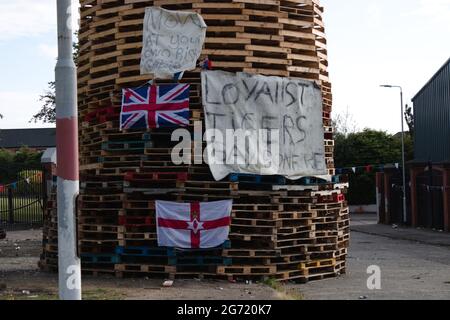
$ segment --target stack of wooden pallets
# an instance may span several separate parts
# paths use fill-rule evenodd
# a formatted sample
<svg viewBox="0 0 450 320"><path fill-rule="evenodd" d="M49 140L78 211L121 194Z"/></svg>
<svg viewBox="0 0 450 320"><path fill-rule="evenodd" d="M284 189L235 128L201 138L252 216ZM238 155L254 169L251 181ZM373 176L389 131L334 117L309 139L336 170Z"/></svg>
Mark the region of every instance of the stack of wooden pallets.
<svg viewBox="0 0 450 320"><path fill-rule="evenodd" d="M43 226L44 224L43 233L43 249L42 253L40 257L39 266L42 270L51 271L57 270L58 262L58 231L57 218L56 195L56 186L54 186L51 191L46 204L45 203L44 209Z"/></svg>
<svg viewBox="0 0 450 320"><path fill-rule="evenodd" d="M326 41L322 17L323 9L317 0L190 0L81 0L81 23L79 35L78 80L80 127L81 193L79 200L78 223L79 246L84 271L93 273L110 272L121 276L130 274L211 276L242 279L268 277L284 280L311 280L344 273L349 231L348 209L345 201L346 181L322 182L309 179L293 182L281 177L268 177L234 174L223 181L214 180L207 165L173 165L170 154L175 143L171 141L171 131L166 129L136 130L119 131L119 118L122 88L142 86L152 77L140 74L144 8L154 5L173 10L186 10L200 13L208 26L203 58L208 56L216 70L252 73L314 80L322 88L324 103L323 107L324 139L329 174L334 176L333 151L334 143L330 117L332 103L331 86L328 79ZM207 251L182 251L156 247L155 200L184 201L211 201L234 199L230 240L223 247ZM194 121L203 119L200 69L185 73L181 83L190 83L191 132Z"/></svg>

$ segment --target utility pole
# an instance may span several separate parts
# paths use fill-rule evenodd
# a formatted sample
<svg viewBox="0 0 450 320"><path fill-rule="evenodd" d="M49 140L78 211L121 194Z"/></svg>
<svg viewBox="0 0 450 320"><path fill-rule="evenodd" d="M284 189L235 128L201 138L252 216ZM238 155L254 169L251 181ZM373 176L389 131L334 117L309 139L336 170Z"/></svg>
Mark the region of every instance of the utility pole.
<svg viewBox="0 0 450 320"><path fill-rule="evenodd" d="M401 119L402 119L401 123L402 135L401 133L402 147L402 157L403 169L402 173L403 183L403 221L406 225L407 221L407 200L406 193L407 189L406 182L406 171L405 150L405 141L404 120L404 109L403 94L403 90L401 86L400 88L401 104Z"/></svg>
<svg viewBox="0 0 450 320"><path fill-rule="evenodd" d="M404 109L403 94L403 90L401 86L391 85L381 85L381 87L388 88L396 88L400 89L401 111L401 128L402 132L401 133L402 155L402 163L403 171L402 169L403 191L403 223L407 224L407 201L406 192L407 188L406 183L406 173L405 150L405 145L404 122Z"/></svg>
<svg viewBox="0 0 450 320"><path fill-rule="evenodd" d="M77 105L77 83L76 68L73 58L73 40L71 0L57 0L58 52L58 58L55 70L56 90L56 106L57 174L58 178L57 185L58 236L59 295L61 300L81 300L81 264L77 252L76 217L76 203L79 190L78 124Z"/></svg>

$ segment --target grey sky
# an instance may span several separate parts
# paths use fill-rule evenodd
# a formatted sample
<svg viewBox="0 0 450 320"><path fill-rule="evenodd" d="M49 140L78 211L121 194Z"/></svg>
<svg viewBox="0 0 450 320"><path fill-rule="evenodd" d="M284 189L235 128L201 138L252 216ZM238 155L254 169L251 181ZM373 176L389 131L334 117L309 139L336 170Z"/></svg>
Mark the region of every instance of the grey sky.
<svg viewBox="0 0 450 320"><path fill-rule="evenodd" d="M326 12L325 19L328 41L330 72L333 88L335 112L344 112L348 108L360 129L367 127L396 132L400 131L400 104L398 91L393 89L380 89L377 85L386 83L404 86L405 96L405 103L409 103L412 98L450 56L450 0L321 0Z"/></svg>
<svg viewBox="0 0 450 320"><path fill-rule="evenodd" d="M404 86L407 103L412 97L450 56L450 0L321 0L326 10L325 18L329 48L330 72L335 102L335 113L343 112L348 107L359 128L369 127L394 132L400 131L399 95L397 91L377 88L380 83L391 83ZM0 69L2 73L0 80L0 112L6 116L0 123L0 128L41 127L43 124L28 124L29 119L40 107L38 100L39 94L43 92L48 81L53 79L56 51L56 0L16 0L12 1L0 0Z"/></svg>

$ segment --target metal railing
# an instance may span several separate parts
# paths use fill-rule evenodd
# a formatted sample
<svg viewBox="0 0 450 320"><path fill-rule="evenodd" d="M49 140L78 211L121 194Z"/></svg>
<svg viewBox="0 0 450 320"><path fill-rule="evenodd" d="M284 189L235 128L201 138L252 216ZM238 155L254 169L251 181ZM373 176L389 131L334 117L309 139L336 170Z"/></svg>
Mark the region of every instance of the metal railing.
<svg viewBox="0 0 450 320"><path fill-rule="evenodd" d="M13 181L6 183L0 183L0 227L9 230L25 229L39 227L43 226L43 217L46 198L45 185L45 176L42 169L25 169L17 172L17 178Z"/></svg>

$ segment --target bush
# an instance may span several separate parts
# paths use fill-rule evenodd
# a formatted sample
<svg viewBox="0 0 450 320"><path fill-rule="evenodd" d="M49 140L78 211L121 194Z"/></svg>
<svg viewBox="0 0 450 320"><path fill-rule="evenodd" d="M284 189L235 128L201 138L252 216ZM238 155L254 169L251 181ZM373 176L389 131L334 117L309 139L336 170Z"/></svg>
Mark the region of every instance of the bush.
<svg viewBox="0 0 450 320"><path fill-rule="evenodd" d="M23 148L16 153L12 153L6 150L0 150L0 183L7 184L21 179L21 172L24 170L35 170L41 168L41 164L40 160L43 152L36 152L31 150L27 148Z"/></svg>
<svg viewBox="0 0 450 320"><path fill-rule="evenodd" d="M369 165L376 166L382 166L388 164L401 163L401 141L400 137L391 135L386 132L366 129L364 131L347 135L336 134L335 141L335 162L336 168L340 168L365 167ZM349 173L350 187L348 193L349 204L354 205L363 205L376 203L376 189L375 172L368 173L359 171L355 174ZM413 160L413 145L412 140L409 135L406 135L405 145L406 153L406 161Z"/></svg>
<svg viewBox="0 0 450 320"><path fill-rule="evenodd" d="M365 205L372 204L376 203L375 180L375 173L363 173L356 175L351 175L349 178L350 183L350 187L348 191L347 199L351 205Z"/></svg>

